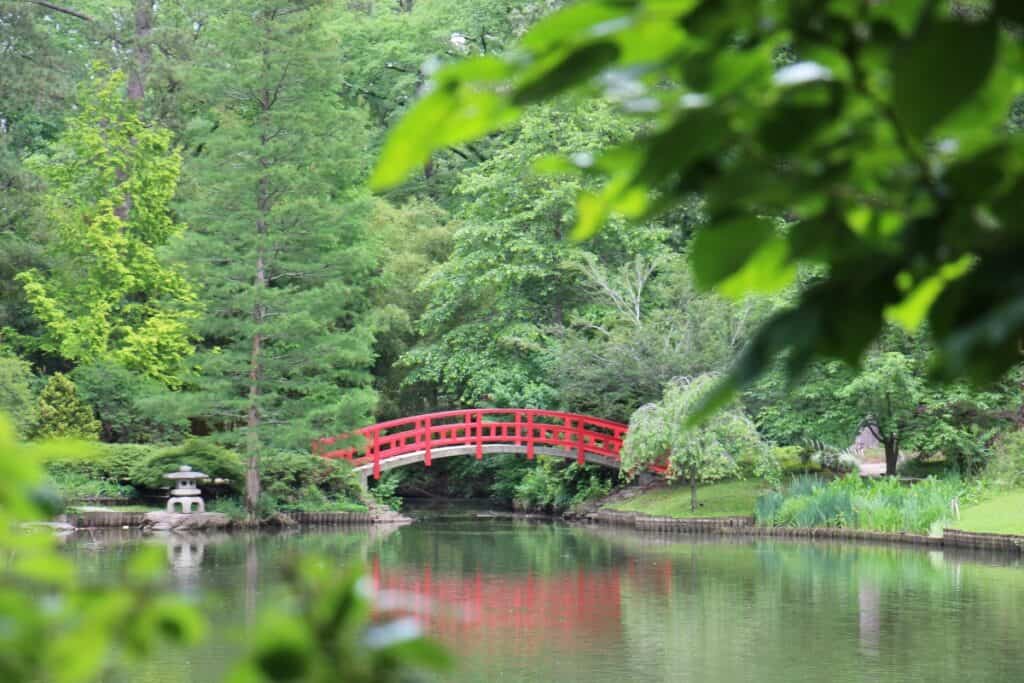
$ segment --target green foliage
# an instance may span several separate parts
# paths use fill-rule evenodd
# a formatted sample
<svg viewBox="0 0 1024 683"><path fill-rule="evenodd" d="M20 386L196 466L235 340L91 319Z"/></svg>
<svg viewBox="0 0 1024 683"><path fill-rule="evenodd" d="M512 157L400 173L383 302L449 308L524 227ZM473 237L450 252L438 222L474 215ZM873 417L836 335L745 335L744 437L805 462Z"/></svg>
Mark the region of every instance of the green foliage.
<svg viewBox="0 0 1024 683"><path fill-rule="evenodd" d="M206 508L208 512L214 512L224 514L234 521L239 522L246 520L247 514L244 504L238 498L226 497L221 497L208 502L207 501Z"/></svg>
<svg viewBox="0 0 1024 683"><path fill-rule="evenodd" d="M158 250L184 229L171 218L169 203L175 192L181 163L180 152L171 146L171 131L145 123L121 92L125 78L116 71L112 75L93 74L92 82L82 89L77 112L47 154L32 158L32 168L50 182L46 200L48 215L55 226L50 247L53 263L48 272L28 270L18 275L37 318L45 324L48 335L39 342L42 349L74 362L90 362L107 357L168 384L176 384L180 361L192 352L188 328L196 298L182 274L162 264Z"/></svg>
<svg viewBox="0 0 1024 683"><path fill-rule="evenodd" d="M217 445L209 440L192 439L179 446L161 449L134 463L131 469L130 478L134 485L151 489L165 488L171 484L163 475L179 470L180 466L187 465L196 471L203 472L212 479L227 479L226 487L236 492L244 486L244 471L241 458L234 452Z"/></svg>
<svg viewBox="0 0 1024 683"><path fill-rule="evenodd" d="M557 385L562 402L578 411L625 421L636 407L658 399L666 378L725 371L759 323L776 303L767 297L747 298L735 303L715 293L697 291L685 254L674 250L674 235L654 255L640 255L612 269L587 252L582 263L584 304L573 313L549 352L551 383ZM683 227L697 219L685 214L678 217Z"/></svg>
<svg viewBox="0 0 1024 683"><path fill-rule="evenodd" d="M277 508L283 511L322 511L351 509L360 502L362 495L360 484L350 465L343 460L315 457L308 452L290 451L274 451L263 456L261 466L262 490L274 500Z"/></svg>
<svg viewBox="0 0 1024 683"><path fill-rule="evenodd" d="M303 558L285 568L290 590L288 609L271 609L259 618L247 656L227 679L233 683L265 683L291 681L326 683L340 680L373 683L396 683L419 679L413 675L418 671L444 672L452 665L444 649L424 638L415 620L399 617L377 620L361 569L355 566L339 574L336 560L325 558Z"/></svg>
<svg viewBox="0 0 1024 683"><path fill-rule="evenodd" d="M52 454L46 459L45 468L51 480L66 500L89 498L133 498L136 492L133 474L139 465L159 453L159 447L139 444L101 444L93 444L86 450L76 448L60 456Z"/></svg>
<svg viewBox="0 0 1024 683"><path fill-rule="evenodd" d="M136 489L129 484L120 483L115 480L104 478L97 478L79 473L73 470L64 470L50 473L50 479L65 502L84 501L96 499L122 499L129 500L135 497Z"/></svg>
<svg viewBox="0 0 1024 683"><path fill-rule="evenodd" d="M29 435L36 420L36 398L32 389L32 377L30 364L16 357L7 356L0 349L0 412L8 415L12 418L18 436L25 438Z"/></svg>
<svg viewBox="0 0 1024 683"><path fill-rule="evenodd" d="M196 328L201 337L194 388L189 397L190 414L217 431L227 432L224 440L255 458L264 448L305 449L312 436L344 432L368 422L375 400L372 383L374 327L368 300L377 260L367 231L372 205L361 185L366 170L367 120L363 111L342 106L337 94L340 41L333 32L343 10L334 3L304 2L284 12L276 0L247 0L220 4L203 24L203 37L190 87L207 105L189 125L189 136L198 152L187 161L182 212L192 226L176 249L208 305Z"/></svg>
<svg viewBox="0 0 1024 683"><path fill-rule="evenodd" d="M584 277L583 265L590 254L615 265L629 260L635 253L653 250L658 245L659 232L613 228L585 248L565 241L573 214L572 201L581 186L575 181L557 181L524 173L525 160L592 146L595 141L623 136L625 122L600 103L583 106L568 102L553 105L524 118L516 129L496 140L490 155L460 176L454 191L459 202L459 222L448 259L427 274L418 286L429 299L418 322L422 340L401 359L411 370L406 382L435 385L449 402L465 405L556 407L560 379L547 373L547 353L557 328L565 324L586 303L580 290Z"/></svg>
<svg viewBox="0 0 1024 683"><path fill-rule="evenodd" d="M758 524L774 526L809 527L838 527L893 532L932 533L952 519L951 503L963 489L959 479L929 479L911 486L904 485L894 478L864 480L855 474L829 482L808 476L794 478L782 490L765 494L757 501L756 512Z"/></svg>
<svg viewBox="0 0 1024 683"><path fill-rule="evenodd" d="M539 457L534 466L530 467L520 479L513 492L513 503L518 509L556 512L566 510L590 500L608 495L614 481L605 468L570 463L560 458Z"/></svg>
<svg viewBox="0 0 1024 683"><path fill-rule="evenodd" d="M58 551L56 538L47 529L40 533L27 533L17 525L45 519L57 511L48 505L53 499L45 493L45 476L41 465L52 456L67 457L68 444L19 446L6 419L0 417L0 499L0 553L16 561L5 562L0 583L0 601L3 605L5 628L0 643L0 678L6 681L61 681L67 683L84 683L104 678L115 664L127 657L146 656L165 641L187 644L195 642L203 631L203 621L189 606L160 592L164 563L163 553L152 547L135 554L127 564L125 572L109 578L107 589L83 583L69 558Z"/></svg>
<svg viewBox="0 0 1024 683"><path fill-rule="evenodd" d="M745 403L756 416L760 428L772 439L789 444L815 444L807 452L820 452L829 457L840 455L864 428L886 449L888 471L891 475L901 454L916 453L924 457L943 457L964 472L978 471L988 456L988 445L1000 430L1005 429L1016 405L1020 403L1019 369L1000 382L984 386L970 386L964 383L935 384L924 381L935 351L922 334L907 335L890 326L878 348L873 349L857 372L836 362L814 364L797 380L789 381L779 364L745 395Z"/></svg>
<svg viewBox="0 0 1024 683"><path fill-rule="evenodd" d="M38 396L37 417L32 434L35 439L68 438L94 440L98 438L101 424L95 419L92 409L79 399L75 385L69 378L61 373L54 373Z"/></svg>
<svg viewBox="0 0 1024 683"><path fill-rule="evenodd" d="M378 503L389 507L395 510L400 510L403 502L402 498L397 495L397 489L401 482L401 478L395 471L382 474L381 478L369 486L369 492L371 497Z"/></svg>
<svg viewBox="0 0 1024 683"><path fill-rule="evenodd" d="M995 444L993 455L984 472L984 479L998 490L1013 488L1024 486L1024 430L1015 430L1003 434Z"/></svg>
<svg viewBox="0 0 1024 683"><path fill-rule="evenodd" d="M588 0L567 6L533 27L506 58L487 55L450 65L433 73L425 95L392 131L372 180L378 188L395 185L439 149L489 134L519 119L529 108L574 88L598 91L644 121L631 140L606 142L600 153L571 156L561 166L583 178L602 178L601 188L580 192L574 236L589 237L614 214L644 220L698 191L705 194L709 222L699 230L691 253L699 283L729 294L776 289L792 281L800 263L825 264L820 276L801 292L797 303L764 323L719 389L706 397L708 409L762 374L781 350L789 350L788 371L793 376L817 355L857 362L889 317L913 328L926 318L937 343L936 368L942 375L993 379L1019 360L1018 340L1024 327L1017 263L1024 244L1014 226L1024 177L1019 138L1005 122L1023 87L1019 79L1024 49L1018 33L1000 27L1001 17L1014 17L1016 3L1002 3L972 16L950 10L949 3L829 3L812 6L799 0L747 3L616 3Z"/></svg>
<svg viewBox="0 0 1024 683"><path fill-rule="evenodd" d="M742 456L757 460L771 456L753 424L738 406L720 412L699 429L689 428L688 421L715 381L712 375L702 375L691 379L679 377L666 387L662 402L642 407L633 415L622 451L622 462L627 471L634 473L667 458L669 480L679 478L692 483L710 482L737 474L736 460Z"/></svg>
<svg viewBox="0 0 1024 683"><path fill-rule="evenodd" d="M180 394L170 390L163 384L146 375L109 361L101 361L78 367L70 374L83 400L93 407L102 426L101 432L103 441L125 443L163 443L179 441L187 434L189 424L179 408Z"/></svg>

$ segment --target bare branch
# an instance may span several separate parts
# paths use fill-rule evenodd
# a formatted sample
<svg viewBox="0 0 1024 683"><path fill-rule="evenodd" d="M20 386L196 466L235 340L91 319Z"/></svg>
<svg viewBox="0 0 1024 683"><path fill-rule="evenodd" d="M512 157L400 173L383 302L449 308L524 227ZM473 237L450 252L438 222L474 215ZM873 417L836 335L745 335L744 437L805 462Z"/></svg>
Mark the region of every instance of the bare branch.
<svg viewBox="0 0 1024 683"><path fill-rule="evenodd" d="M60 6L45 0L24 0L26 1L51 10L57 12L78 18L85 21L93 21L93 18L90 16L70 8Z"/></svg>

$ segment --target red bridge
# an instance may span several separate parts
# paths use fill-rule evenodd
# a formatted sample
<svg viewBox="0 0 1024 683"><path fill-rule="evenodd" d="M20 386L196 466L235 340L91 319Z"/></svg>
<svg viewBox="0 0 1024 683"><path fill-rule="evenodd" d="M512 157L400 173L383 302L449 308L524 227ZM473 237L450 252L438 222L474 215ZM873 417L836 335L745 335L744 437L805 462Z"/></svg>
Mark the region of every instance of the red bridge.
<svg viewBox="0 0 1024 683"><path fill-rule="evenodd" d="M347 434L316 439L312 445L313 454L329 458L345 458L364 478L371 473L376 480L382 471L420 462L429 467L435 459L472 454L479 460L486 454L525 454L528 459L543 455L575 459L580 464L588 462L614 468L621 467L620 453L628 425L580 414L532 409L467 409L425 414L378 423ZM651 466L651 471L664 475L665 466Z"/></svg>

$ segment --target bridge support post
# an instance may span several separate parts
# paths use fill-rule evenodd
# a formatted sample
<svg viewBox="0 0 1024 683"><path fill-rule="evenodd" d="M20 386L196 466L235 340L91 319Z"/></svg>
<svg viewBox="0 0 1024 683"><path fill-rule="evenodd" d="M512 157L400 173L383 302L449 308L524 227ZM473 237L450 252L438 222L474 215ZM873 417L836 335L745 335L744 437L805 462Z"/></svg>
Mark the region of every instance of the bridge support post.
<svg viewBox="0 0 1024 683"><path fill-rule="evenodd" d="M424 464L427 468L431 466L431 418L427 417L424 421L422 426L424 433L424 447L425 451L424 456Z"/></svg>
<svg viewBox="0 0 1024 683"><path fill-rule="evenodd" d="M476 438L476 450L475 457L477 460L481 460L483 455L482 451L483 431L483 415L482 411L477 411Z"/></svg>
<svg viewBox="0 0 1024 683"><path fill-rule="evenodd" d="M533 413L528 411L527 416L527 460L533 460L535 456L534 449L534 436Z"/></svg>
<svg viewBox="0 0 1024 683"><path fill-rule="evenodd" d="M584 448L585 444L584 429L584 423L581 418L577 417L576 422L577 455L577 464L581 466L584 464L585 458Z"/></svg>

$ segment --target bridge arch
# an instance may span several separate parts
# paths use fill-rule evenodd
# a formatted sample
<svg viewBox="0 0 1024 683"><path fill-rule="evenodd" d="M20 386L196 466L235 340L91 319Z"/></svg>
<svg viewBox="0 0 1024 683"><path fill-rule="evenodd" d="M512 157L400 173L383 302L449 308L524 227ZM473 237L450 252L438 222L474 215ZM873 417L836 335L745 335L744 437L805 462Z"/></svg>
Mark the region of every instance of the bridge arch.
<svg viewBox="0 0 1024 683"><path fill-rule="evenodd" d="M620 468L622 444L628 425L583 414L533 409L493 409L487 408L446 411L401 418L371 425L347 434L316 439L312 444L312 452L317 456L346 459L364 479L371 475L378 480L382 471L421 462L429 467L434 459L466 455L482 459L485 454L525 454L528 459L543 455L575 459L579 463L589 462L607 467ZM654 466L651 470L662 475L665 468Z"/></svg>

